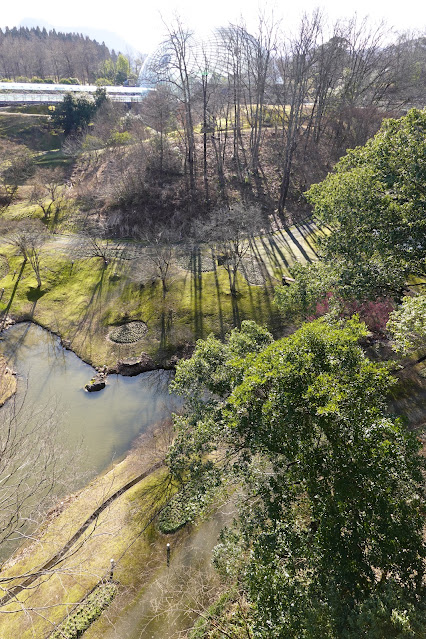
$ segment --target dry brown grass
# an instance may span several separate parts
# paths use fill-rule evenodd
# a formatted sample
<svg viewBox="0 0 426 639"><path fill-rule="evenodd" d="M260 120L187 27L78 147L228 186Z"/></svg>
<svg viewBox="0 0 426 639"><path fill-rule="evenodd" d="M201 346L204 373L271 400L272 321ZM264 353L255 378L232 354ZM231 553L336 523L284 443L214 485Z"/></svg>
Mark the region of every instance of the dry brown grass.
<svg viewBox="0 0 426 639"><path fill-rule="evenodd" d="M8 366L7 361L0 355L0 407L15 393L17 384L16 378L12 370Z"/></svg>

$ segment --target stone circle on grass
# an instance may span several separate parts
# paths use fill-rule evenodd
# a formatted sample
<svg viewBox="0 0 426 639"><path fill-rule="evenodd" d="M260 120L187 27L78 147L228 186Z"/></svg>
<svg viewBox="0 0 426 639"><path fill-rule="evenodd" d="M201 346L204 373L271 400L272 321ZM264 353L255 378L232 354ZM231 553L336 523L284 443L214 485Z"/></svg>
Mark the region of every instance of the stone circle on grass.
<svg viewBox="0 0 426 639"><path fill-rule="evenodd" d="M134 343L142 339L146 335L148 328L146 324L142 321L132 321L112 328L109 333L109 339L117 343L124 344Z"/></svg>

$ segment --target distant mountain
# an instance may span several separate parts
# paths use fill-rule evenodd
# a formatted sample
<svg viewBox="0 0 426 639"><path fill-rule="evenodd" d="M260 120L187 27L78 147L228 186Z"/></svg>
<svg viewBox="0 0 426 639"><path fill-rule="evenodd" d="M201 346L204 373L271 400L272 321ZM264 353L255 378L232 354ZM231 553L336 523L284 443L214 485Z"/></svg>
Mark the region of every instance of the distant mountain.
<svg viewBox="0 0 426 639"><path fill-rule="evenodd" d="M37 27L44 28L48 31L53 29L65 33L79 33L86 35L100 43L104 42L110 50L114 49L117 54L119 52L132 54L136 52L135 48L128 43L125 39L113 32L93 27L83 26L69 26L53 25L42 19L29 17L23 19L18 26L33 28ZM13 25L7 25L11 28Z"/></svg>

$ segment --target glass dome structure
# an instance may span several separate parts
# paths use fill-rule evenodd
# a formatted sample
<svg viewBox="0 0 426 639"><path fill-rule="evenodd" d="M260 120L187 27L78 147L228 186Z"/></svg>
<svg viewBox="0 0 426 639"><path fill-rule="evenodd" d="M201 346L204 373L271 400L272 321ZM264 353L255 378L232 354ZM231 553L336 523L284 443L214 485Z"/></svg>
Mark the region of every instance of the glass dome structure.
<svg viewBox="0 0 426 639"><path fill-rule="evenodd" d="M189 32L181 32L173 34L156 48L146 59L140 74L138 84L142 87L152 88L161 83L179 84L180 74L184 66L189 77L195 80L205 75L225 78L236 73L248 73L251 66L259 53L259 45L255 38L246 32L244 28L235 26L224 28L219 28L212 31L205 37L197 36Z"/></svg>

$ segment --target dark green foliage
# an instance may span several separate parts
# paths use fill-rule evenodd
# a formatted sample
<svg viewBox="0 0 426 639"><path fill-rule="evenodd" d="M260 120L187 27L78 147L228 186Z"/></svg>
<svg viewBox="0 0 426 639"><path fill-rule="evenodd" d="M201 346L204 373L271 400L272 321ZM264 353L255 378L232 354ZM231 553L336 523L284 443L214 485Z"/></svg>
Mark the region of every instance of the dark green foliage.
<svg viewBox="0 0 426 639"><path fill-rule="evenodd" d="M425 639L425 601L409 601L401 599L399 586L395 583L390 582L366 599L348 619L348 628L346 639L358 639L362 637L369 639L410 639Z"/></svg>
<svg viewBox="0 0 426 639"><path fill-rule="evenodd" d="M161 512L158 519L158 528L164 534L170 534L176 532L185 525L193 522L210 506L218 492L220 485L220 478L211 473L209 482L206 481L206 474L203 475L204 482L199 482L196 477L193 481L185 483L168 504Z"/></svg>
<svg viewBox="0 0 426 639"><path fill-rule="evenodd" d="M83 95L76 96L70 93L66 94L62 102L56 108L52 116L52 120L54 127L61 130L65 136L80 131L89 125L96 112L107 99L105 88L98 88L95 93L93 101L89 96Z"/></svg>
<svg viewBox="0 0 426 639"><path fill-rule="evenodd" d="M318 302L322 306L328 297L327 307L335 311L341 310L348 300L362 303L368 300L388 299L397 301L401 298L405 280L410 273L422 276L426 273L426 112L413 109L408 115L398 120L385 120L379 133L364 146L350 151L336 165L334 169L323 182L312 186L305 195L314 206L314 214L327 233L318 239L321 264L294 265L291 270L296 282L290 286L276 288L276 302L288 317L298 320L315 316Z"/></svg>
<svg viewBox="0 0 426 639"><path fill-rule="evenodd" d="M401 352L405 354L426 348L426 295L422 294L414 297L404 297L401 306L391 314L390 319L387 325L387 329L392 337L393 347L397 352Z"/></svg>
<svg viewBox="0 0 426 639"><path fill-rule="evenodd" d="M201 481L205 468L244 483L245 493L238 535L225 538L215 557L223 573L236 576L250 599L254 613L254 637L269 639L286 637L345 638L356 618L391 587L400 601L399 608L386 607L380 628L391 628L394 619L407 610L407 627L414 622L412 613L422 595L424 548L422 540L422 464L416 439L406 432L401 423L386 415L385 397L392 380L386 368L370 362L356 342L367 333L357 319L342 323L311 322L289 337L275 342L252 323L233 331L225 345L212 337L198 343L193 358L178 365L173 389L187 397L187 414L177 420L178 436L169 458L172 471L182 478L185 472Z"/></svg>
<svg viewBox="0 0 426 639"><path fill-rule="evenodd" d="M306 265L296 264L291 267L291 274L296 281L290 285L286 285L276 287L275 292L275 301L278 306L284 313L286 317L298 320L305 320L307 317L315 315L317 302L325 297L329 291L335 291L337 282L338 276L335 270L321 262L314 262Z"/></svg>
<svg viewBox="0 0 426 639"><path fill-rule="evenodd" d="M61 84L74 85L78 85L80 84L78 78L72 77L68 77L66 78L60 78L59 83Z"/></svg>
<svg viewBox="0 0 426 639"><path fill-rule="evenodd" d="M192 520L193 513L188 511L187 504L185 499L179 492L172 500L161 513L158 519L158 529L164 534L171 534L176 532Z"/></svg>
<svg viewBox="0 0 426 639"><path fill-rule="evenodd" d="M395 290L393 276L398 280L401 274L414 273L423 275L426 271L426 112L413 109L404 117L397 120L385 120L379 132L364 146L352 150L338 162L333 171L322 183L312 186L307 193L308 200L314 205L314 213L320 221L331 227L331 233L323 241L322 245L325 261L341 263L343 269L353 273L360 273L365 270L364 282L371 282L375 272L384 274L378 278L382 283L387 281L389 290Z"/></svg>

